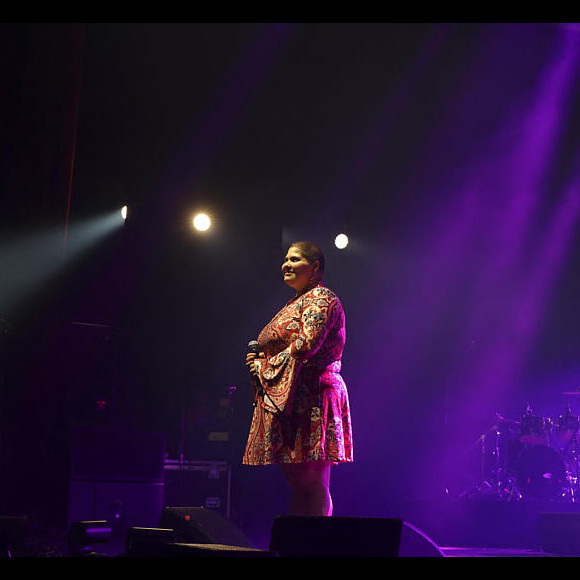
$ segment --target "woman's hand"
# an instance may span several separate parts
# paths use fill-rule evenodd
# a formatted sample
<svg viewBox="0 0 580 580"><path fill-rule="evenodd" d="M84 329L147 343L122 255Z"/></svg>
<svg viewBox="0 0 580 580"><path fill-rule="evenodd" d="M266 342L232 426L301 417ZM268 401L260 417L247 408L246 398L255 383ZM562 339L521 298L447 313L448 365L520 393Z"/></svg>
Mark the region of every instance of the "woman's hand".
<svg viewBox="0 0 580 580"><path fill-rule="evenodd" d="M246 365L248 368L252 376L256 376L258 374L257 373L254 362L255 358L264 358L265 354L262 352L258 353L260 354L252 353L247 353L246 358Z"/></svg>

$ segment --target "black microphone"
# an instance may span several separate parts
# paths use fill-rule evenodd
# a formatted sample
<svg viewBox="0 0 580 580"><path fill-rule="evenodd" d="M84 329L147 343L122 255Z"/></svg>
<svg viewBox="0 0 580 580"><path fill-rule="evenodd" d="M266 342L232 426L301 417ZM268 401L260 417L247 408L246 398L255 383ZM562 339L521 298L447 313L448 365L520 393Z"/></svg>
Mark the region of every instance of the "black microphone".
<svg viewBox="0 0 580 580"><path fill-rule="evenodd" d="M253 353L257 355L259 354L259 346L258 341L254 340L253 340L248 343L248 353Z"/></svg>
<svg viewBox="0 0 580 580"><path fill-rule="evenodd" d="M260 381L258 377L251 373L252 382L257 391L261 395L259 396L264 396L264 392ZM253 340L248 343L248 353L252 353L258 355L260 351L258 341Z"/></svg>

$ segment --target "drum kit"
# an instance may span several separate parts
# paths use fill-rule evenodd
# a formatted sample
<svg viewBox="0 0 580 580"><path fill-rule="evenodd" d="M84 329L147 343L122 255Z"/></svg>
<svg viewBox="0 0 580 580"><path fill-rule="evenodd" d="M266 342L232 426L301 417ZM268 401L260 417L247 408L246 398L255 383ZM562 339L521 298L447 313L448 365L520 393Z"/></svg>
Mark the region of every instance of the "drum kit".
<svg viewBox="0 0 580 580"><path fill-rule="evenodd" d="M543 501L580 502L580 418L572 414L569 403L563 414L555 417L536 416L528 404L519 420L508 420L498 414L489 430L479 438L481 458L481 482L462 493L461 497L491 496L508 501L536 500ZM580 392L563 394L580 398Z"/></svg>

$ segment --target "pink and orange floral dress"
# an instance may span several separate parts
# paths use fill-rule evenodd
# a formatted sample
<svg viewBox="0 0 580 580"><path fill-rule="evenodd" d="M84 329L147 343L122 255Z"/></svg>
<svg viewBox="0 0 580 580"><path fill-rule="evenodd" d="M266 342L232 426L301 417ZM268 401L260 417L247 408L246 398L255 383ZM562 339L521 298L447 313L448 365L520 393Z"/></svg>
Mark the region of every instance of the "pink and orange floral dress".
<svg viewBox="0 0 580 580"><path fill-rule="evenodd" d="M255 365L262 392L255 388L255 406L243 462L247 465L263 465L323 460L335 463L352 462L353 456L351 417L347 389L341 374L341 359L345 342L345 315L338 297L320 282L289 301L260 333L258 343L265 357L255 359Z"/></svg>

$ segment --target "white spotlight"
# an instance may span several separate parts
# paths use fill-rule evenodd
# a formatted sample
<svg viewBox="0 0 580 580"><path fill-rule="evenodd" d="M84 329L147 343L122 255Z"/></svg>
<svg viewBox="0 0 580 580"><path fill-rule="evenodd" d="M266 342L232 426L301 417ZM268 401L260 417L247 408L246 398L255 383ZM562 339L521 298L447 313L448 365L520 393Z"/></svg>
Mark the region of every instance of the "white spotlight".
<svg viewBox="0 0 580 580"><path fill-rule="evenodd" d="M340 234L336 236L335 241L335 246L339 249L345 249L347 246L349 242L347 235L343 234Z"/></svg>
<svg viewBox="0 0 580 580"><path fill-rule="evenodd" d="M194 216L193 221L193 227L198 231L206 231L210 228L211 224L211 219L207 214L203 213L199 213Z"/></svg>
<svg viewBox="0 0 580 580"><path fill-rule="evenodd" d="M127 220L128 208L126 205L121 208L121 216L123 220Z"/></svg>

